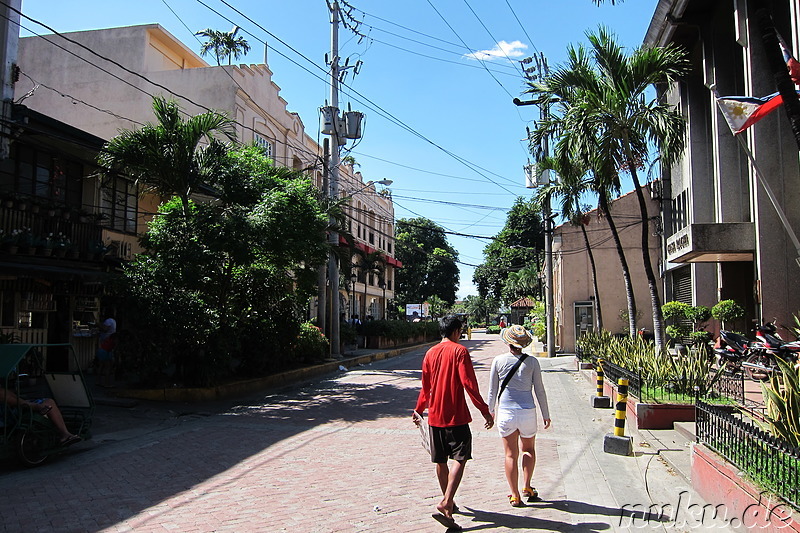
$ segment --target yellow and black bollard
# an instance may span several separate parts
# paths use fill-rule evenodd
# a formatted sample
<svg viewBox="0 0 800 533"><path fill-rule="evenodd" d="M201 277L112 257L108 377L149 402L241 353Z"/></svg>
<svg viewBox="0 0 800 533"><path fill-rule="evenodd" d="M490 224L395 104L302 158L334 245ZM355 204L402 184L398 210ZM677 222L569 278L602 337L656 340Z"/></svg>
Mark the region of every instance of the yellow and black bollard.
<svg viewBox="0 0 800 533"><path fill-rule="evenodd" d="M611 401L610 397L604 395L604 376L603 365L604 361L602 359L597 361L596 367L597 385L597 392L596 396L592 398L592 406L595 408L611 408Z"/></svg>
<svg viewBox="0 0 800 533"><path fill-rule="evenodd" d="M627 405L628 387L628 379L620 378L618 382L618 388L614 428L614 435L622 438L625 434L625 425Z"/></svg>
<svg viewBox="0 0 800 533"><path fill-rule="evenodd" d="M609 434L605 436L604 443L604 452L609 453L628 456L633 454L632 437L624 435L625 422L627 406L628 386L628 380L621 377L618 381L618 391L613 435Z"/></svg>

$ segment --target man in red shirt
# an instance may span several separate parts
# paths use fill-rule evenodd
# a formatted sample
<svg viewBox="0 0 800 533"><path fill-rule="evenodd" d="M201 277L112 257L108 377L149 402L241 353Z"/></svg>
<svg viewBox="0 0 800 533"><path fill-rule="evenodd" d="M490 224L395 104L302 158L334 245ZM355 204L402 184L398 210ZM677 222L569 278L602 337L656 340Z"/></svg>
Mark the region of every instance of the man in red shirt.
<svg viewBox="0 0 800 533"><path fill-rule="evenodd" d="M427 351L422 366L422 386L412 418L415 424L420 425L419 415L427 408L430 429L431 459L436 465L436 473L444 498L437 506L438 513L432 516L446 527L460 529L452 517L454 507L454 496L462 478L466 461L471 459L472 439L469 424L472 420L465 397L464 390L469 395L472 402L485 418L485 429L490 429L494 422L488 406L481 396L469 352L459 341L463 323L455 315L440 319L439 324L442 341ZM452 470L448 466L448 458L455 460Z"/></svg>

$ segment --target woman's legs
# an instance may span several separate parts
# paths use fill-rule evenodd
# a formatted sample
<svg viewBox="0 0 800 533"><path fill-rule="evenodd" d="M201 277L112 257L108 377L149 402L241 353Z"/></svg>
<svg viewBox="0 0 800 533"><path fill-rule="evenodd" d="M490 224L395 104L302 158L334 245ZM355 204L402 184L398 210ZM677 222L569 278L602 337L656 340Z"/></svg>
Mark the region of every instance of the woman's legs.
<svg viewBox="0 0 800 533"><path fill-rule="evenodd" d="M518 430L507 436L503 437L503 442L505 454L505 472L508 484L511 490L511 496L519 500L520 498L518 479L518 474L519 440L519 432Z"/></svg>
<svg viewBox="0 0 800 533"><path fill-rule="evenodd" d="M535 466L536 459L535 448L535 436L528 438L520 437L522 453L522 462L523 478L525 482L524 488L531 488L531 482Z"/></svg>

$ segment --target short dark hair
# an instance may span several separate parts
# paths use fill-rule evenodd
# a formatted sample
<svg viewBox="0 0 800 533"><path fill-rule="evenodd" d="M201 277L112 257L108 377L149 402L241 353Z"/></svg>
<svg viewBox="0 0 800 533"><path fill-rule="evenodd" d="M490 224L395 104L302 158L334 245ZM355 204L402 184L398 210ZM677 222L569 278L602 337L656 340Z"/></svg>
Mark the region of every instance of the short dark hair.
<svg viewBox="0 0 800 533"><path fill-rule="evenodd" d="M463 324L461 320L458 316L454 315L448 315L439 319L439 327L440 333L443 338L448 337L457 330L462 328Z"/></svg>

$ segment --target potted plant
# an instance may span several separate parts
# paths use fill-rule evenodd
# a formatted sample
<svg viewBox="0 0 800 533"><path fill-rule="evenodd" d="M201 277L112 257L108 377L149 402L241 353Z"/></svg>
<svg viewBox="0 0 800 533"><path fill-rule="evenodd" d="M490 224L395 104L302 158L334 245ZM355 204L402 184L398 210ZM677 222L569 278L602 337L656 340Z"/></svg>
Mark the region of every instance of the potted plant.
<svg viewBox="0 0 800 533"><path fill-rule="evenodd" d="M674 340L676 349L680 353L684 344L699 346L711 340L711 334L705 331L706 323L711 316L711 310L705 306L692 306L683 302L673 301L665 303L662 307L663 317L674 322L666 327L666 333Z"/></svg>
<svg viewBox="0 0 800 533"><path fill-rule="evenodd" d="M53 251L54 243L54 238L52 233L51 233L38 240L38 246L39 254L45 256L51 256Z"/></svg>
<svg viewBox="0 0 800 533"><path fill-rule="evenodd" d="M733 300L727 299L729 300L722 300L712 307L711 311L712 317L720 321L721 323L721 329L726 329L726 322L730 322L738 319L744 317L745 311L742 307Z"/></svg>
<svg viewBox="0 0 800 533"><path fill-rule="evenodd" d="M64 257L71 246L71 242L63 233L59 233L54 240L53 250L53 254L58 257Z"/></svg>
<svg viewBox="0 0 800 533"><path fill-rule="evenodd" d="M35 246L35 239L31 231L31 229L26 227L21 229L17 235L17 242L18 246L22 253L31 255L35 254L36 249Z"/></svg>

